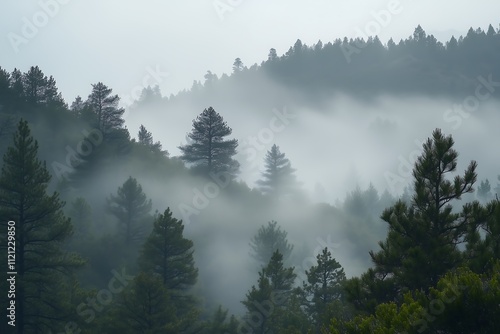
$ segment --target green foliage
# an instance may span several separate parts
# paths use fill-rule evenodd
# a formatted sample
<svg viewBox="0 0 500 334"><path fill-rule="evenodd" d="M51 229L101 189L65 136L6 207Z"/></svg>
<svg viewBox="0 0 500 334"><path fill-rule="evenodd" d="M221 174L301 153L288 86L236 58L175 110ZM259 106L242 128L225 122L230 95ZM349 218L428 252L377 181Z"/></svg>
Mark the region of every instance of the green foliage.
<svg viewBox="0 0 500 334"><path fill-rule="evenodd" d="M379 243L381 250L377 252L370 251L370 255L376 266L377 279L393 278L396 286L399 291L427 288L436 284L439 277L448 271L458 267L463 259L457 246L466 235L468 226L471 221L467 215L452 212L451 201L461 199L462 195L473 191L472 187L476 180L476 164L473 160L466 170L464 176L455 176L453 181L448 180L447 175L456 171L458 154L453 148L454 141L450 136L446 137L437 128L433 133L433 137L424 144L422 155L418 158L413 171L415 192L409 206L401 201L384 211L382 218L389 226L389 232L386 240Z"/></svg>
<svg viewBox="0 0 500 334"><path fill-rule="evenodd" d="M344 271L342 267L332 256L329 250L325 247L320 254L317 255L317 265L311 267L308 271L306 269L307 282L303 282L303 289L306 296L308 313L311 318L318 328L329 323L329 319L336 315L331 312L335 310L334 304L344 300L344 295L342 286L346 279Z"/></svg>
<svg viewBox="0 0 500 334"><path fill-rule="evenodd" d="M235 176L239 168L239 163L231 158L236 154L236 150L238 143L237 139L227 140L223 139L232 133L232 129L228 127L222 116L215 111L211 106L202 112L193 122L193 129L188 136L192 143L178 147L182 152L181 159L186 162L192 164L207 174L211 172L215 173L220 172L228 173Z"/></svg>
<svg viewBox="0 0 500 334"><path fill-rule="evenodd" d="M466 268L460 268L443 276L435 287L431 287L428 292L414 291L406 293L400 306L393 302L383 303L377 306L373 315L363 316L358 316L348 322L333 318L330 327L330 333L462 333L495 333L500 323L500 310L498 306L500 302L500 267L498 261L491 271L486 274L478 275Z"/></svg>
<svg viewBox="0 0 500 334"><path fill-rule="evenodd" d="M133 242L140 242L144 237L144 232L146 228L146 222L152 207L152 203L142 191L142 187L135 178L129 177L119 189L118 187L117 196L111 194L107 201L108 209L118 220L119 228L119 234L127 245Z"/></svg>
<svg viewBox="0 0 500 334"><path fill-rule="evenodd" d="M108 87L101 82L92 85L92 91L87 100L86 105L89 111L92 115L95 123L94 126L103 133L104 137L108 138L111 134L113 130L121 129L124 123L122 116L125 110L118 107L120 99L118 95L112 95L112 89Z"/></svg>
<svg viewBox="0 0 500 334"><path fill-rule="evenodd" d="M293 284L296 277L293 267L288 268L284 268L282 255L277 249L273 254L268 264L259 272L258 287L252 286L251 290L247 293L246 298L242 303L246 306L247 312L243 323L251 328L258 333L266 333L269 331L276 331L280 328L283 329L286 324L282 322L285 318L286 310L293 295L297 293L293 289Z"/></svg>
<svg viewBox="0 0 500 334"><path fill-rule="evenodd" d="M281 228L276 221L270 221L267 226L261 226L255 236L251 240L250 245L252 249L251 256L260 264L264 265L268 263L275 251L279 251L285 261L289 258L294 246L289 244L287 238L287 232L281 229Z"/></svg>
<svg viewBox="0 0 500 334"><path fill-rule="evenodd" d="M102 332L111 333L138 333L151 334L170 333L174 334L179 333L180 321L176 316L175 305L171 299L167 290L159 277L140 272L134 279L131 285L128 286L126 290L119 295L119 299L111 313L112 318L110 322L103 324Z"/></svg>
<svg viewBox="0 0 500 334"><path fill-rule="evenodd" d="M176 302L180 310L189 309L194 303L187 293L197 281L198 271L194 263L193 254L194 250L192 241L187 239L183 236L184 227L181 220L172 217L172 213L168 207L163 214L157 215L152 232L145 242L142 248L139 259L139 265L144 272L158 276L160 280Z"/></svg>
<svg viewBox="0 0 500 334"><path fill-rule="evenodd" d="M261 189L264 193L273 195L274 196L288 195L296 193L298 190L298 183L294 175L295 169L292 168L289 159L285 158L285 154L280 151L279 147L274 144L271 149L272 150L267 151L265 159L265 170L262 175L263 179L257 181Z"/></svg>
<svg viewBox="0 0 500 334"><path fill-rule="evenodd" d="M26 121L20 120L13 143L4 156L0 182L0 235L3 240L7 240L7 222L11 220L15 222L15 250L16 262L13 271L17 271L16 280L16 328L18 333L32 333L58 329L70 316L72 310L65 298L68 292L68 286L64 284L70 275L84 264L83 260L75 254L64 252L61 246L73 233L70 219L65 217L62 211L64 204L59 198L59 194L55 192L51 195L46 194L50 177L45 165L37 158L38 144L30 134L30 130ZM6 264L7 245L2 243L2 258ZM5 280L2 280L1 288L6 292Z"/></svg>

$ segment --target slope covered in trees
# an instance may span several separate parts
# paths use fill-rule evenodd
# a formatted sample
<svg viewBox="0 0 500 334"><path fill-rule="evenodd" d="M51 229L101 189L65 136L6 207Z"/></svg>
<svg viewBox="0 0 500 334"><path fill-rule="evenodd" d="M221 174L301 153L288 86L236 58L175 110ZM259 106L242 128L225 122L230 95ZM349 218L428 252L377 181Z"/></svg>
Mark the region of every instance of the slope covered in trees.
<svg viewBox="0 0 500 334"><path fill-rule="evenodd" d="M464 37L441 45L419 27L408 40L383 46L377 38L305 46L299 41L281 58L272 50L267 61L247 69L240 58L234 63L233 75L219 79L207 73L205 85L166 100L170 103L183 100L204 101L193 124L180 124L191 136L180 157L170 156L162 147L174 147L178 144L153 142L153 134L143 126L133 130L139 139L132 139L116 94L102 82L90 86L88 99L77 98L69 107L59 93L55 80L35 66L25 72L0 70L0 148L3 158L0 180L0 244L2 262L7 263L9 220L16 223L16 329L18 333L61 332L104 333L346 333L396 332L421 333L491 332L498 327L500 232L499 186L493 181L477 182L476 162L471 162L461 175L453 138L437 128L423 146L412 172L413 187L399 200L372 187L356 188L337 204L311 202L305 195L275 200L269 192L300 193L291 162L274 142L264 160L257 162L263 172L259 189L237 179L239 141L228 138L234 126L223 121L230 112L224 108L213 109L205 100L209 96L255 105L279 102L279 93L265 102L254 98L261 90L269 89L269 81L299 91L314 103L336 90L355 90L359 95L394 92L459 95L473 87L478 73L500 77L495 55L498 51L498 32L491 27L487 32L472 30ZM148 88L156 102L144 98L136 104L159 103L157 90ZM9 302L3 293L0 306L6 311ZM0 332L11 333L8 323L2 322ZM8 280L2 279L0 289L8 291ZM476 202L470 196L479 185ZM471 51L479 46L485 51L480 54Z"/></svg>

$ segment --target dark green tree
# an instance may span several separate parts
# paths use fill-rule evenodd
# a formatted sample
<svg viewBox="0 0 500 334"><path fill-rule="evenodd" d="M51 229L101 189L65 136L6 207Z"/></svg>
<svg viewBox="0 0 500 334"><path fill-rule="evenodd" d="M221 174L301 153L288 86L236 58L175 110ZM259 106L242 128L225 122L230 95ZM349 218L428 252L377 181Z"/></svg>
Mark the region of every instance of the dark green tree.
<svg viewBox="0 0 500 334"><path fill-rule="evenodd" d="M317 255L317 265L311 267L308 271L306 269L307 282L303 282L303 290L306 296L308 313L315 324L318 330L323 326L327 326L333 316L337 316L332 311L336 309L344 299L343 286L342 286L346 279L344 271L342 267L332 256L329 250L325 247L322 251L322 253Z"/></svg>
<svg viewBox="0 0 500 334"><path fill-rule="evenodd" d="M188 136L193 143L178 147L182 151L181 159L184 161L202 169L205 173L211 173L223 172L232 175L236 174L240 164L232 158L236 154L236 150L238 143L237 139L228 140L224 140L224 137L228 136L232 133L232 129L224 121L221 115L216 112L211 106L202 112L193 122L193 130Z"/></svg>
<svg viewBox="0 0 500 334"><path fill-rule="evenodd" d="M139 259L139 263L142 270L147 273L152 273L159 276L162 282L171 294L174 300L187 300L189 305L189 299L187 295L188 290L196 283L198 275L198 271L195 267L193 256L193 241L184 238L183 233L184 227L182 221L172 217L172 213L168 207L163 214L157 215L154 224L153 230L145 242L142 248Z"/></svg>
<svg viewBox="0 0 500 334"><path fill-rule="evenodd" d="M119 229L119 233L122 237L124 242L129 245L132 242L138 242L143 239L147 220L152 207L152 203L143 192L142 187L135 178L129 177L122 186L118 188L117 195L111 194L107 201L107 205L108 211L114 215L118 219Z"/></svg>
<svg viewBox="0 0 500 334"><path fill-rule="evenodd" d="M242 302L248 311L243 321L252 328L255 333L278 333L280 329L284 329L286 325L283 321L283 314L294 292L293 286L296 276L293 267L285 268L283 264L283 256L277 249L273 254L268 264L259 273L258 287L253 286L246 296L246 299Z"/></svg>
<svg viewBox="0 0 500 334"><path fill-rule="evenodd" d="M92 85L92 91L87 100L86 103L93 115L96 128L100 130L106 138L113 130L122 128L124 121L122 117L125 110L119 107L118 106L120 99L118 95L112 95L112 89L108 87L101 82Z"/></svg>
<svg viewBox="0 0 500 334"><path fill-rule="evenodd" d="M59 198L59 194L55 192L51 195L46 194L51 177L45 165L37 158L38 144L30 134L30 130L26 121L20 120L12 145L4 156L0 182L0 230L2 257L7 264L7 243L2 241L7 239L8 226L15 226L15 266L8 269L17 273L15 277L16 283L16 333L38 333L52 330L57 332L64 327L64 323L70 319L74 309L69 303L70 299L67 294L71 291L68 283L74 271L83 265L84 261L77 255L65 252L62 248L63 243L72 236L72 226L69 218L65 217L62 211L64 204ZM9 291L5 285L6 280L2 279L1 287L3 291ZM5 333L11 332L12 328L8 331L0 330ZM7 308L3 301L2 308ZM8 225L9 220L15 222ZM3 319L2 326L7 322Z"/></svg>
<svg viewBox="0 0 500 334"><path fill-rule="evenodd" d="M456 171L458 154L453 148L454 142L451 136L444 136L440 130L436 129L424 145L422 155L417 159L413 172L415 192L409 205L399 201L393 206L385 210L381 217L389 226L388 236L385 241L379 243L381 250L377 252L371 251L370 255L376 267L377 276L382 279L392 279L398 291L425 289L435 285L440 277L450 270L458 267L462 262L462 256L458 246L463 240L472 221L467 213L468 209L465 205L462 213L452 211L451 201L460 200L462 195L473 191L473 186L476 181L476 162L471 161L463 176L456 175L452 182L446 177Z"/></svg>
<svg viewBox="0 0 500 334"><path fill-rule="evenodd" d="M162 283L159 277L150 275L145 273L140 273L135 277L133 282L118 297L117 304L111 314L111 318L103 324L101 330L107 333L142 333L153 334L168 333L175 334L180 332L180 322L176 316L175 304L172 301L166 288Z"/></svg>
<svg viewBox="0 0 500 334"><path fill-rule="evenodd" d="M265 170L263 173L263 178L256 182L264 193L278 196L281 195L285 195L293 193L298 190L298 184L294 175L295 169L292 168L289 159L285 157L285 154L281 152L278 146L274 144L271 149L267 153L265 159Z"/></svg>
<svg viewBox="0 0 500 334"><path fill-rule="evenodd" d="M265 227L264 225L260 227L257 233L251 240L250 245L252 249L251 256L262 265L268 264L274 252L278 250L282 255L285 261L289 258L294 246L289 244L287 238L287 232L281 229L281 228L276 221L270 221Z"/></svg>
<svg viewBox="0 0 500 334"><path fill-rule="evenodd" d="M162 150L162 146L160 142L159 141L155 142L153 142L153 137L151 132L147 131L147 129L142 125L141 124L138 134L138 142L145 147L150 151L154 153L158 153L166 155L168 155L168 152Z"/></svg>

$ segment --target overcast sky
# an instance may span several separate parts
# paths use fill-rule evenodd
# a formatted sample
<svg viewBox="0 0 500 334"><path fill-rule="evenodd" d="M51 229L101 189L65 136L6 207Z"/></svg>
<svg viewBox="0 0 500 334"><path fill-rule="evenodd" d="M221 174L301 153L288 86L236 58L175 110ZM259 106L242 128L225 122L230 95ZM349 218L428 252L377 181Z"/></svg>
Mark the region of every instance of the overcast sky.
<svg viewBox="0 0 500 334"><path fill-rule="evenodd" d="M219 75L230 72L235 58L239 56L247 67L266 59L269 49L275 47L281 56L299 38L309 46L321 39L324 43L344 36L355 37L362 33L373 35L376 31L383 42L392 37L397 41L410 35L418 24L441 40L466 32L470 26L486 29L490 23L499 28L500 0L465 1L395 0L311 0L307 1L287 0L146 0L142 1L122 0L53 0L27 1L2 0L0 15L0 66L11 72L15 67L25 71L32 65L39 65L46 75L53 75L65 99L70 103L77 95L88 96L92 83L102 81L120 95L130 95L144 84L160 84L164 96L192 86L193 80L201 80L208 69ZM380 13L378 24L375 13ZM153 76L149 72L160 72Z"/></svg>

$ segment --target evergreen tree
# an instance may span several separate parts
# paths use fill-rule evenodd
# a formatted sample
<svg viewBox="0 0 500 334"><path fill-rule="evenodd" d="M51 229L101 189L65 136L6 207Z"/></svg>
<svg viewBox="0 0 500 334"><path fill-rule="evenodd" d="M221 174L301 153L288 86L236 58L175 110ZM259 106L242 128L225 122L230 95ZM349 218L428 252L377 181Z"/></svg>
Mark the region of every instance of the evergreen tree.
<svg viewBox="0 0 500 334"><path fill-rule="evenodd" d="M259 273L258 287L253 286L246 296L246 300L242 302L247 309L247 314L244 321L251 326L255 333L266 333L277 332L287 326L283 321L283 311L288 306L290 299L294 293L293 284L296 277L293 267L285 268L283 264L283 256L277 249L273 254L268 264Z"/></svg>
<svg viewBox="0 0 500 334"><path fill-rule="evenodd" d="M71 207L68 216L72 219L73 227L74 225L75 236L80 237L88 237L92 226L92 210L88 202L82 197L78 197L71 203Z"/></svg>
<svg viewBox="0 0 500 334"><path fill-rule="evenodd" d="M233 64L233 73L237 73L243 71L244 67L243 63L240 58L236 58Z"/></svg>
<svg viewBox="0 0 500 334"><path fill-rule="evenodd" d="M274 144L269 152L267 152L265 159L265 171L263 174L263 179L257 182L263 192L267 194L277 195L284 195L292 193L296 191L298 187L298 185L294 175L295 169L292 168L289 159L286 158L284 153L281 153L279 147Z"/></svg>
<svg viewBox="0 0 500 334"><path fill-rule="evenodd" d="M162 150L162 146L160 142L158 140L155 144L153 141L153 137L151 132L147 131L147 129L142 125L141 124L138 134L138 142L149 150L154 153L158 153L168 155L168 152Z"/></svg>
<svg viewBox="0 0 500 334"><path fill-rule="evenodd" d="M313 266L306 272L307 282L303 282L303 287L307 300L308 312L319 330L320 326L328 325L330 319L335 315L331 312L335 305L342 301L343 297L343 290L342 285L346 279L344 271L342 267L332 256L325 246L321 254L317 254L317 265Z"/></svg>
<svg viewBox="0 0 500 334"><path fill-rule="evenodd" d="M232 133L232 129L224 121L222 117L211 106L202 112L193 123L193 130L188 136L193 143L178 147L182 152L181 159L186 162L194 164L197 167L208 173L213 172L213 173L222 172L232 175L236 174L239 167L239 163L231 158L236 154L236 150L238 143L237 139L227 140L223 139Z"/></svg>
<svg viewBox="0 0 500 334"><path fill-rule="evenodd" d="M2 172L0 178L0 236L2 240L7 240L8 222L13 220L15 231L15 266L8 269L15 272L16 288L15 304L16 308L15 330L19 333L38 333L50 330L57 331L64 327L64 323L70 319L74 310L68 303L69 288L67 283L72 272L83 265L84 261L78 256L64 252L60 246L73 234L70 219L65 217L62 211L64 204L59 198L59 194L55 192L51 195L46 194L51 177L44 163L37 159L38 143L30 134L27 121L21 120L14 136L13 146L9 147L3 159ZM7 244L2 242L2 259L5 255L6 264ZM8 291L4 278L0 284L3 291ZM1 332L7 333L4 327ZM6 324L5 318L1 326Z"/></svg>
<svg viewBox="0 0 500 334"><path fill-rule="evenodd" d="M267 226L261 226L256 234L252 239L250 243L252 250L251 254L253 258L263 265L267 264L275 251L279 251L282 255L285 261L289 258L294 246L289 244L287 238L287 232L281 229L281 228L276 221L270 221Z"/></svg>
<svg viewBox="0 0 500 334"><path fill-rule="evenodd" d="M125 110L118 107L120 99L118 95L112 95L112 89L108 87L101 82L92 85L92 91L87 100L86 103L93 115L96 128L100 130L106 138L113 130L121 129L124 122L122 117Z"/></svg>
<svg viewBox="0 0 500 334"><path fill-rule="evenodd" d="M142 187L135 178L129 177L122 186L118 188L117 196L111 194L107 200L108 210L111 213L118 219L118 223L120 228L119 233L122 237L124 242L128 245L132 242L139 242L144 236L145 224L152 207L152 203L142 191Z"/></svg>
<svg viewBox="0 0 500 334"><path fill-rule="evenodd" d="M157 215L154 224L153 230L143 245L139 259L140 266L143 271L147 273L153 273L159 276L162 282L175 300L189 300L186 296L187 291L196 283L198 275L198 271L195 267L193 256L193 242L183 237L183 233L184 227L181 220L172 217L172 213L168 207L163 214Z"/></svg>
<svg viewBox="0 0 500 334"><path fill-rule="evenodd" d="M435 285L440 277L449 270L456 268L462 263L462 257L458 245L467 233L468 227L472 223L465 207L462 213L452 213L451 201L461 199L462 195L473 191L473 185L476 180L476 162L472 161L466 170L464 176L455 176L453 181L447 180L447 175L456 171L458 154L453 148L454 142L451 136L446 137L437 128L424 145L422 155L417 159L413 172L415 192L409 205L399 201L393 206L384 211L382 218L389 226L389 231L386 240L379 243L381 250L377 252L369 252L376 267L377 276L381 279L393 280L398 290L426 289Z"/></svg>
<svg viewBox="0 0 500 334"><path fill-rule="evenodd" d="M166 288L162 283L160 278L156 276L152 276L145 273L140 273L126 290L119 295L117 304L112 313L112 318L104 324L102 330L108 333L128 333L132 334L139 333L166 333L176 334L180 332L180 323L176 316L175 305L171 299Z"/></svg>
<svg viewBox="0 0 500 334"><path fill-rule="evenodd" d="M477 190L477 196L481 203L485 203L492 199L491 189L491 185L488 179L487 179L483 181L482 180Z"/></svg>

